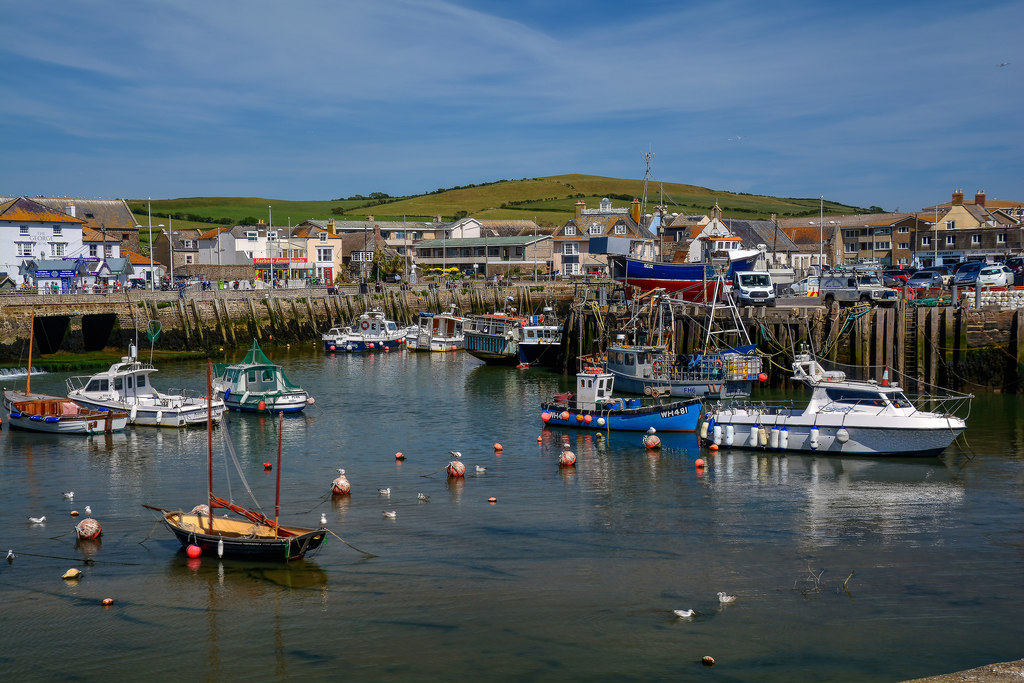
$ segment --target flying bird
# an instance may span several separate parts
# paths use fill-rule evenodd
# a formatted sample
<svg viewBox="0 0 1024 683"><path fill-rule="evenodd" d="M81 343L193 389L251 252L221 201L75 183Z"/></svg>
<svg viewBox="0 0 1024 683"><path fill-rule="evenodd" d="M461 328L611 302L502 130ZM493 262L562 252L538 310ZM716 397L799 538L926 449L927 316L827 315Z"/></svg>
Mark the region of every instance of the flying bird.
<svg viewBox="0 0 1024 683"><path fill-rule="evenodd" d="M28 517L28 521L33 524L44 524L46 520L45 515L40 517Z"/></svg>
<svg viewBox="0 0 1024 683"><path fill-rule="evenodd" d="M681 609L676 609L672 613L677 617L683 619L687 619L691 618L697 613L692 609L683 610Z"/></svg>
<svg viewBox="0 0 1024 683"><path fill-rule="evenodd" d="M417 494L418 500L425 502L429 502L430 499L428 495L424 493L421 492Z"/></svg>
<svg viewBox="0 0 1024 683"><path fill-rule="evenodd" d="M66 492L62 492L62 496L66 499L69 500L73 500L74 496L74 491L64 491Z"/></svg>
<svg viewBox="0 0 1024 683"><path fill-rule="evenodd" d="M396 519L397 513L397 512L393 510L391 511L383 511L382 515L386 518L391 519Z"/></svg>
<svg viewBox="0 0 1024 683"><path fill-rule="evenodd" d="M721 604L729 604L733 603L737 600L736 596L729 595L724 592L718 592L717 595Z"/></svg>
<svg viewBox="0 0 1024 683"><path fill-rule="evenodd" d="M390 496L391 492L391 491L390 487L385 488L377 488L379 495L384 496Z"/></svg>
<svg viewBox="0 0 1024 683"><path fill-rule="evenodd" d="M326 514L322 513L320 519L320 524L322 525L326 525L327 523L327 519Z"/></svg>
<svg viewBox="0 0 1024 683"><path fill-rule="evenodd" d="M453 457L457 458L457 459L462 457L462 455L460 451L450 450L449 452Z"/></svg>
<svg viewBox="0 0 1024 683"><path fill-rule="evenodd" d="M999 64L998 63L998 67L1004 67L1010 64L1010 62L1003 62Z"/></svg>

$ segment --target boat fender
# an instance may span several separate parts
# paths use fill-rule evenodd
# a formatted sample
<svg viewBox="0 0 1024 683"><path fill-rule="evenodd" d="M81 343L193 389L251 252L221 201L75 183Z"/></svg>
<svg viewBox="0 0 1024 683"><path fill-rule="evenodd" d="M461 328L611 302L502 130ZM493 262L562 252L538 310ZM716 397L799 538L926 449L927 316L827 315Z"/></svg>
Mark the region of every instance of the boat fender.
<svg viewBox="0 0 1024 683"><path fill-rule="evenodd" d="M244 392L241 399L239 403L241 404L245 404L249 396L249 392L247 391L245 392Z"/></svg>
<svg viewBox="0 0 1024 683"><path fill-rule="evenodd" d="M817 450L820 445L819 434L819 430L817 426L812 426L810 430L810 448L813 450Z"/></svg>
<svg viewBox="0 0 1024 683"><path fill-rule="evenodd" d="M661 392L659 389L655 388L653 389L652 389L650 393L653 398L658 398L661 396Z"/></svg>
<svg viewBox="0 0 1024 683"><path fill-rule="evenodd" d="M778 427L774 427L771 429L769 442L770 444L770 448L774 450L779 448L779 441L780 431Z"/></svg>
<svg viewBox="0 0 1024 683"><path fill-rule="evenodd" d="M651 396L652 392L652 388L648 385L643 386L643 393L648 396Z"/></svg>
<svg viewBox="0 0 1024 683"><path fill-rule="evenodd" d="M229 388L227 389L226 389L223 396L223 399L226 403L230 397L231 393L231 389Z"/></svg>
<svg viewBox="0 0 1024 683"><path fill-rule="evenodd" d="M218 541L217 550L217 554L218 558L222 558L224 553L224 547L223 536Z"/></svg>
<svg viewBox="0 0 1024 683"><path fill-rule="evenodd" d="M570 413L568 411L564 411L558 416L564 421L568 421L570 417Z"/></svg>
<svg viewBox="0 0 1024 683"><path fill-rule="evenodd" d="M9 416L12 419L19 419L21 418L23 414L19 411L12 411Z"/></svg>
<svg viewBox="0 0 1024 683"><path fill-rule="evenodd" d="M788 450L788 429L785 427L783 427L780 432L779 437L779 448L782 450Z"/></svg>
<svg viewBox="0 0 1024 683"><path fill-rule="evenodd" d="M315 401L315 397L308 397L306 400L306 404L309 405L314 405Z"/></svg>
<svg viewBox="0 0 1024 683"><path fill-rule="evenodd" d="M264 411L266 408L266 403L265 401L261 399L257 405L257 406L260 411Z"/></svg>
<svg viewBox="0 0 1024 683"><path fill-rule="evenodd" d="M731 423L726 426L725 433L725 440L726 446L731 448L733 446L735 439L735 428Z"/></svg>
<svg viewBox="0 0 1024 683"><path fill-rule="evenodd" d="M137 416L138 409L136 405L133 405L130 410L130 422L134 424L136 420Z"/></svg>
<svg viewBox="0 0 1024 683"><path fill-rule="evenodd" d="M550 412L545 411L541 413L541 418L543 422L547 422L550 421L551 417L552 417Z"/></svg>
<svg viewBox="0 0 1024 683"><path fill-rule="evenodd" d="M713 430L713 444L717 446L721 445L722 441L722 426L719 424L715 424Z"/></svg>
<svg viewBox="0 0 1024 683"><path fill-rule="evenodd" d="M708 423L709 422L705 421L701 423L700 434L701 439L707 439L708 431Z"/></svg>
<svg viewBox="0 0 1024 683"><path fill-rule="evenodd" d="M29 417L30 421L41 422L43 421L43 416L39 415L33 415Z"/></svg>
<svg viewBox="0 0 1024 683"><path fill-rule="evenodd" d="M59 422L60 418L57 416L46 416L43 421L46 423L55 423Z"/></svg>
<svg viewBox="0 0 1024 683"><path fill-rule="evenodd" d="M156 414L156 423L157 425L161 424L163 415L163 411L162 410L158 410Z"/></svg>
<svg viewBox="0 0 1024 683"><path fill-rule="evenodd" d="M750 427L749 439L748 444L751 447L756 447L758 444L758 426L754 425Z"/></svg>
<svg viewBox="0 0 1024 683"><path fill-rule="evenodd" d="M606 419L602 417L598 417L600 418L597 418L597 425L603 427L606 423Z"/></svg>
<svg viewBox="0 0 1024 683"><path fill-rule="evenodd" d="M840 428L836 433L836 439L842 444L848 442L850 437L848 430L844 428Z"/></svg>
<svg viewBox="0 0 1024 683"><path fill-rule="evenodd" d="M758 442L759 446L763 447L767 446L768 442L768 433L765 427L760 427L758 433Z"/></svg>

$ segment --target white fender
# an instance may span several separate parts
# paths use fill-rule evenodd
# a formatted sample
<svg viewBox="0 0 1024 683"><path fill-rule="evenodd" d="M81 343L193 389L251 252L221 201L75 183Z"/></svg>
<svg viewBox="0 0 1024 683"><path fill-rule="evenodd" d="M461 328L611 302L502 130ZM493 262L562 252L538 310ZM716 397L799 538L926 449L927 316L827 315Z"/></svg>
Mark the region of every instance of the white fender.
<svg viewBox="0 0 1024 683"><path fill-rule="evenodd" d="M705 421L701 423L700 434L701 439L707 439L708 431L708 423L709 422Z"/></svg>
<svg viewBox="0 0 1024 683"><path fill-rule="evenodd" d="M840 428L836 433L836 438L839 443L843 444L849 441L850 436L848 431L844 428Z"/></svg>
<svg viewBox="0 0 1024 683"><path fill-rule="evenodd" d="M733 424L727 424L725 432L725 440L727 447L732 447L734 443L735 437L735 430Z"/></svg>
<svg viewBox="0 0 1024 683"><path fill-rule="evenodd" d="M788 449L788 429L785 427L783 427L780 432L779 439L779 447L782 451Z"/></svg>
<svg viewBox="0 0 1024 683"><path fill-rule="evenodd" d="M820 445L819 434L819 430L817 426L812 426L810 430L810 448L813 450L817 450Z"/></svg>
<svg viewBox="0 0 1024 683"><path fill-rule="evenodd" d="M716 424L713 429L713 443L720 446L722 443L722 425Z"/></svg>
<svg viewBox="0 0 1024 683"><path fill-rule="evenodd" d="M768 442L768 434L766 428L760 427L758 431L758 444L762 447L767 446Z"/></svg>
<svg viewBox="0 0 1024 683"><path fill-rule="evenodd" d="M157 425L161 424L163 414L163 410L158 410L156 414L156 416L155 421Z"/></svg>
<svg viewBox="0 0 1024 683"><path fill-rule="evenodd" d="M758 427L754 424L750 429L748 444L751 447L756 447L758 443Z"/></svg>
<svg viewBox="0 0 1024 683"><path fill-rule="evenodd" d="M772 427L770 434L770 449L778 449L779 445L780 429L777 427Z"/></svg>
<svg viewBox="0 0 1024 683"><path fill-rule="evenodd" d="M137 405L133 405L130 410L130 416L129 414L130 421L133 425L136 421L138 409Z"/></svg>

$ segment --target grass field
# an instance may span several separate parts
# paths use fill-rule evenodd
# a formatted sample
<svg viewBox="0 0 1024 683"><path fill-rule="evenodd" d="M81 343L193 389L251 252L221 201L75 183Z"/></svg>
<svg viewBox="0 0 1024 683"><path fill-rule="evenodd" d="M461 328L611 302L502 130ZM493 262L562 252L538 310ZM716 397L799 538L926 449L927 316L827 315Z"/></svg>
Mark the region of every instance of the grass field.
<svg viewBox="0 0 1024 683"><path fill-rule="evenodd" d="M577 200L583 199L588 208L596 208L602 198L609 197L614 207L628 207L633 197L640 198L643 192L643 181L576 174L502 181L434 192L429 194L380 200L354 199L291 201L251 197L198 197L152 201L153 226L166 226L171 222L176 229L209 229L218 224L243 224L261 219L276 226L295 225L309 219L365 220L370 214L378 221L426 221L439 214L446 222L461 214L483 219L515 219L536 220L541 226L560 226L573 217ZM819 198L781 198L734 193L678 183L649 183L647 211L663 197L668 212L706 214L717 202L726 217L749 219L767 219L773 213L781 217L819 215ZM141 229L142 242L148 243L149 217L145 200L128 200ZM825 201L825 214L863 213L869 210ZM162 228L154 227L154 239Z"/></svg>

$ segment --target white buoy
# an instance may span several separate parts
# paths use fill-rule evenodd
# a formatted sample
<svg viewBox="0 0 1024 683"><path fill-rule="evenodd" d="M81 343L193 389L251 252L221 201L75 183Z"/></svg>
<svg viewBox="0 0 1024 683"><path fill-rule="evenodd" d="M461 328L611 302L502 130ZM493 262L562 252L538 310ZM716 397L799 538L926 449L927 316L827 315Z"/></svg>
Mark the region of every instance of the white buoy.
<svg viewBox="0 0 1024 683"><path fill-rule="evenodd" d="M817 450L820 444L819 435L819 430L817 426L813 426L810 430L810 448L813 450Z"/></svg>
<svg viewBox="0 0 1024 683"><path fill-rule="evenodd" d="M844 428L840 428L836 433L836 438L839 443L843 444L849 441L850 436L848 431Z"/></svg>
<svg viewBox="0 0 1024 683"><path fill-rule="evenodd" d="M603 426L607 423L606 422L605 418L601 417L597 417L597 422L598 426Z"/></svg>
<svg viewBox="0 0 1024 683"><path fill-rule="evenodd" d="M731 448L733 446L735 439L735 428L731 423L726 426L725 433L725 442L727 446Z"/></svg>
<svg viewBox="0 0 1024 683"><path fill-rule="evenodd" d="M224 546L223 537L218 539L217 554L218 558L222 558L224 553Z"/></svg>
<svg viewBox="0 0 1024 683"><path fill-rule="evenodd" d="M756 447L758 444L758 427L754 424L750 429L748 444L751 447Z"/></svg>
<svg viewBox="0 0 1024 683"><path fill-rule="evenodd" d="M719 424L715 424L713 431L713 443L719 447L722 443L722 426Z"/></svg>
<svg viewBox="0 0 1024 683"><path fill-rule="evenodd" d="M788 429L785 427L783 427L780 432L779 437L779 448L782 450L788 450Z"/></svg>
<svg viewBox="0 0 1024 683"><path fill-rule="evenodd" d="M770 449L779 449L779 443L780 429L777 427L772 427L770 434Z"/></svg>

